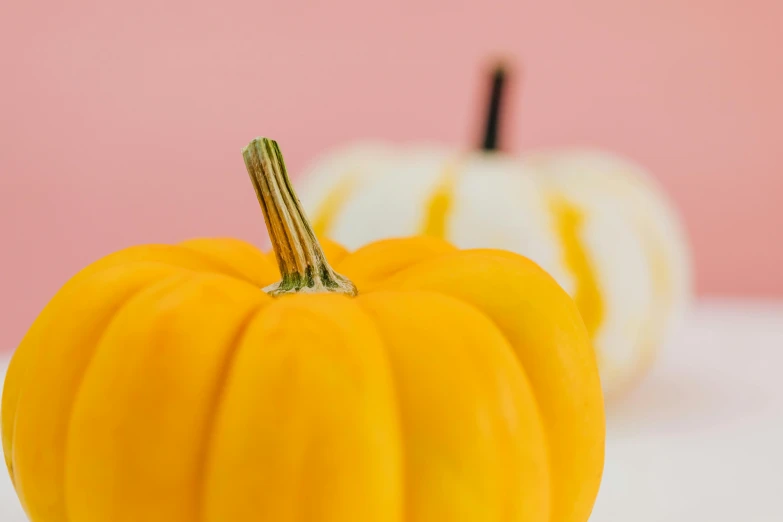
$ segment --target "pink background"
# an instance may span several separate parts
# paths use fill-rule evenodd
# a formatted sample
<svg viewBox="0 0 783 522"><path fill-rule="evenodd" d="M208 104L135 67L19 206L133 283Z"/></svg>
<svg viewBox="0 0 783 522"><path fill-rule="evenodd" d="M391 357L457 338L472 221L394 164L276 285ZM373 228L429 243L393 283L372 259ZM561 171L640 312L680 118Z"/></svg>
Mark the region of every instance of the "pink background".
<svg viewBox="0 0 783 522"><path fill-rule="evenodd" d="M0 260L0 347L14 347L42 306L68 276L95 258L132 243L174 241L195 235L234 235L261 243L266 233L241 161L240 148L260 133L279 139L294 174L321 151L356 137L444 141L460 147L475 141L479 66L497 51L520 59L527 69L523 97L516 103L514 149L546 145L592 144L615 150L652 168L681 209L695 248L698 292L705 294L783 296L783 162L780 158L783 115L783 4L780 0L551 0L446 2L432 0L377 2L355 0L303 1L181 1L3 2L0 8Z"/></svg>

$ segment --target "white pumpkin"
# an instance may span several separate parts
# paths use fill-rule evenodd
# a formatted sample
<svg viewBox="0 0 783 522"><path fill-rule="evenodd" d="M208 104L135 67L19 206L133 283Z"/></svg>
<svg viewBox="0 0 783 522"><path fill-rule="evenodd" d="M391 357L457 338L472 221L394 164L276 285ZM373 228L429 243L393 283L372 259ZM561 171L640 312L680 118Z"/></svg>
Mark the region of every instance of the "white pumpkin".
<svg viewBox="0 0 783 522"><path fill-rule="evenodd" d="M612 154L592 149L569 149L535 152L516 157L496 151L503 73L495 73L483 150L464 153L433 145L397 147L381 143L359 143L330 154L312 167L300 181L300 195L318 234L328 236L352 248L380 238L422 233L442 237L462 248L492 247L518 252L538 262L574 297L595 345L605 391L609 396L637 379L650 364L657 349L680 321L691 297L689 248L679 221L657 184L642 168Z"/></svg>

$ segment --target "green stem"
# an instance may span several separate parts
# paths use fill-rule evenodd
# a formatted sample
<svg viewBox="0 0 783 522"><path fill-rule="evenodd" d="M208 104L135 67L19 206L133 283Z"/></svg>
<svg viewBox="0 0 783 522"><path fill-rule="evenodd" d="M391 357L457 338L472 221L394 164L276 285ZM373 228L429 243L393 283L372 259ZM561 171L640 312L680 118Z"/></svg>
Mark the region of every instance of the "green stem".
<svg viewBox="0 0 783 522"><path fill-rule="evenodd" d="M287 175L283 157L276 141L265 138L255 138L243 151L244 162L254 186L263 214L282 277L281 281L264 289L271 296L293 293L318 293L327 292L356 295L357 291L352 282L334 271L328 263Z"/></svg>

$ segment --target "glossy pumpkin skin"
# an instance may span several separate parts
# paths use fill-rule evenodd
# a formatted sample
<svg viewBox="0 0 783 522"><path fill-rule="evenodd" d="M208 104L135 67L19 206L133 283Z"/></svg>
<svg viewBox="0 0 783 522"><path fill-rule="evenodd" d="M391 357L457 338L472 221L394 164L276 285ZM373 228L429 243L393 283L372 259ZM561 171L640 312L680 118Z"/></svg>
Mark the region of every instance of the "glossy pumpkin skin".
<svg viewBox="0 0 783 522"><path fill-rule="evenodd" d="M541 268L522 256L494 250L460 251L438 238L414 238L374 242L350 254L336 244L321 242L331 264L356 284L359 296L297 294L273 299L260 290L280 277L269 256L236 239L201 239L174 246L152 245L122 250L89 266L67 283L45 308L17 350L7 374L2 401L3 450L14 485L32 522L216 522L287 521L362 522L466 521L581 522L587 520L597 493L603 467L604 415L598 372L586 331L572 299Z"/></svg>

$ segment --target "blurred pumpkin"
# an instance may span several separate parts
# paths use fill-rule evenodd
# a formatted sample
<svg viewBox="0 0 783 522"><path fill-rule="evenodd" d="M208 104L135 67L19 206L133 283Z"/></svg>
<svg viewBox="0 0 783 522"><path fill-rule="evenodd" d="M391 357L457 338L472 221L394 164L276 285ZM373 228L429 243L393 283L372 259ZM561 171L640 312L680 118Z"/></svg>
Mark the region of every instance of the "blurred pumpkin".
<svg viewBox="0 0 783 522"><path fill-rule="evenodd" d="M536 264L516 254L494 250L460 251L441 239L424 237L379 241L349 254L337 244L317 241L291 187L276 142L258 138L242 151L264 212L278 267L251 245L235 239L197 239L177 245L145 245L122 250L86 267L65 285L42 312L16 352L6 378L2 401L3 449L13 484L32 522L204 522L301 521L348 522L457 521L584 522L589 516L603 471L604 415L598 372L583 322L569 296Z"/></svg>
<svg viewBox="0 0 783 522"><path fill-rule="evenodd" d="M651 363L656 350L680 321L691 295L689 254L685 234L672 207L653 179L642 168L613 154L593 149L569 149L532 152L518 158L498 151L505 69L501 67L493 70L485 129L480 151L457 152L438 146L416 145L399 148L380 143L359 143L334 152L312 165L301 181L302 202L312 217L316 232L332 237L350 248L381 238L418 234L447 239L460 248L488 247L507 249L527 256L547 270L575 300L595 345L605 393L612 394L635 381Z"/></svg>

